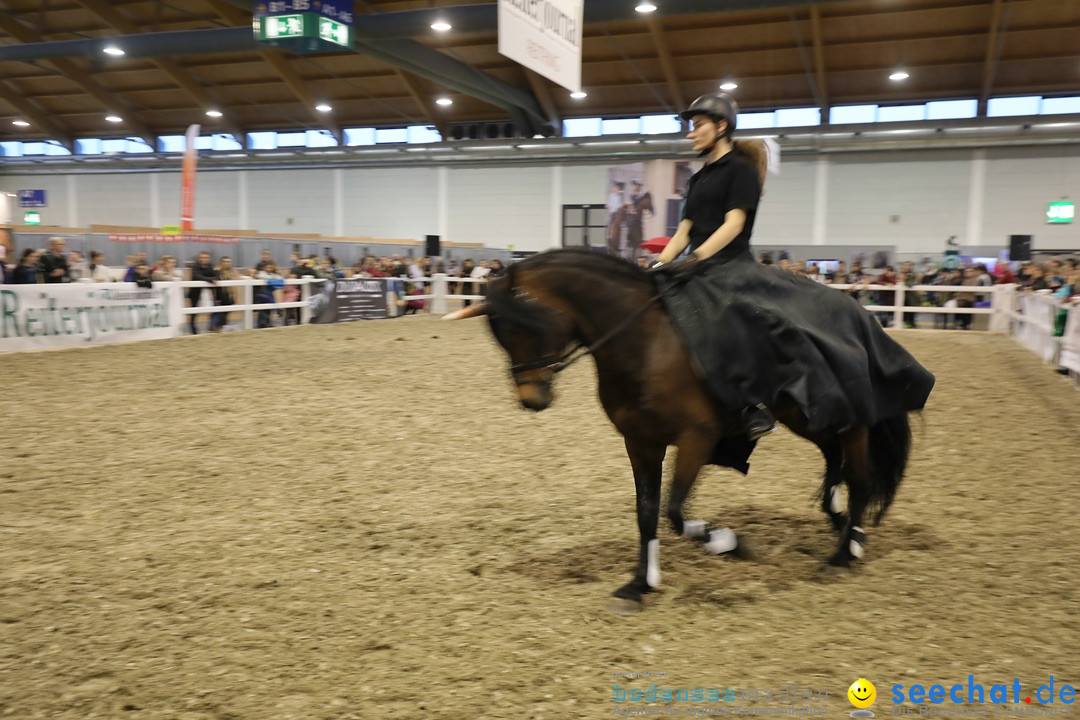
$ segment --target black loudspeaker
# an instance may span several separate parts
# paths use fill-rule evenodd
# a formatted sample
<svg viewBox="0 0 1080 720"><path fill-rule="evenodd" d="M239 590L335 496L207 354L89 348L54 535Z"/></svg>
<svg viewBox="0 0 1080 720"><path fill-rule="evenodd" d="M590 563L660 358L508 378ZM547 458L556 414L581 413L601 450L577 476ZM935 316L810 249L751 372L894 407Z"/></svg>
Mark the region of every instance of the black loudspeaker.
<svg viewBox="0 0 1080 720"><path fill-rule="evenodd" d="M1010 235L1009 240L1009 257L1011 261L1031 261L1031 255L1032 235Z"/></svg>
<svg viewBox="0 0 1080 720"><path fill-rule="evenodd" d="M440 236L434 235L425 235L426 245L426 250L425 254L430 257L435 257L441 254L440 250L441 250Z"/></svg>

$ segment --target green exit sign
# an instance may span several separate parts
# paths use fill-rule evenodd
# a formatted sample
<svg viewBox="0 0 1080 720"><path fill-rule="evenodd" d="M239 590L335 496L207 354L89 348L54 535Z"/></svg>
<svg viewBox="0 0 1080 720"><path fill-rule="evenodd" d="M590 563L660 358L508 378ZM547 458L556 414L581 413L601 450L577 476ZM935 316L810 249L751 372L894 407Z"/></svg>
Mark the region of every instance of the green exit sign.
<svg viewBox="0 0 1080 720"><path fill-rule="evenodd" d="M26 211L24 214L24 225L39 225L41 222L41 214L36 211Z"/></svg>
<svg viewBox="0 0 1080 720"><path fill-rule="evenodd" d="M1071 223L1075 216L1075 204L1069 201L1048 202L1046 217L1047 217L1047 223Z"/></svg>
<svg viewBox="0 0 1080 720"><path fill-rule="evenodd" d="M337 11L336 6L302 0L292 0L288 2L274 2L257 5L253 24L255 37L257 41L297 53L329 52L351 50L353 46L352 12ZM278 10L288 10L293 12L274 12Z"/></svg>

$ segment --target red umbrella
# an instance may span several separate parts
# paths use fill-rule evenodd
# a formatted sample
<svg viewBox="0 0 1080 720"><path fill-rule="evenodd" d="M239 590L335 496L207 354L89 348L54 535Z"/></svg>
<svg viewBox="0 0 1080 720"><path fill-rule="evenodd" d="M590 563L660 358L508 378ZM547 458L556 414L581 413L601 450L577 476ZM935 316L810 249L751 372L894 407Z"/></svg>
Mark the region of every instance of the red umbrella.
<svg viewBox="0 0 1080 720"><path fill-rule="evenodd" d="M640 248L651 253L660 253L670 241L671 237L662 236L655 237L641 244Z"/></svg>

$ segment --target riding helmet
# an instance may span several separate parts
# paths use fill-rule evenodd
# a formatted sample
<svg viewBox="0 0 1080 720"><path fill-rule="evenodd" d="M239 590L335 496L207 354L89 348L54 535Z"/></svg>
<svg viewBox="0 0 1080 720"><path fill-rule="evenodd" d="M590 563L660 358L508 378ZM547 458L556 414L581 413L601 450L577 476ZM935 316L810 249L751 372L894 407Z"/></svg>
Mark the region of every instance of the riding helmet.
<svg viewBox="0 0 1080 720"><path fill-rule="evenodd" d="M700 96L689 105L688 109L679 114L683 119L689 121L695 116L704 114L718 121L722 119L728 122L728 134L735 130L738 111L738 106L732 97L725 93L717 93Z"/></svg>

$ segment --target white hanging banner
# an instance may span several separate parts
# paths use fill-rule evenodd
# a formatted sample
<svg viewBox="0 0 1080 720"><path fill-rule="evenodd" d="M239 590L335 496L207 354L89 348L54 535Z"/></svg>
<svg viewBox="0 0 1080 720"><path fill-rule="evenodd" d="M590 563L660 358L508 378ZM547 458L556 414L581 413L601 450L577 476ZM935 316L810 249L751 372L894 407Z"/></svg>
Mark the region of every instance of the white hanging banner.
<svg viewBox="0 0 1080 720"><path fill-rule="evenodd" d="M581 91L581 53L584 0L498 0L498 52L573 92Z"/></svg>

